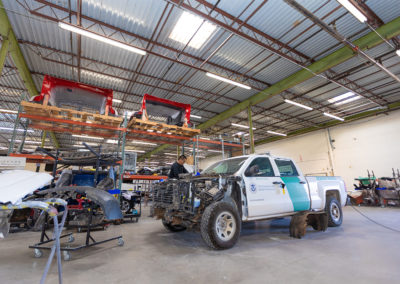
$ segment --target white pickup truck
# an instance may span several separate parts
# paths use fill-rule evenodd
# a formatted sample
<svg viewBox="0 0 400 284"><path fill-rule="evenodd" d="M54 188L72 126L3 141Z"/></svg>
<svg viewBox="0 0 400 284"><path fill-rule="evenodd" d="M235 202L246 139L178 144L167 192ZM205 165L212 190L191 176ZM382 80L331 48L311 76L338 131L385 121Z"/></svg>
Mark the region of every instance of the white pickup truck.
<svg viewBox="0 0 400 284"><path fill-rule="evenodd" d="M342 207L346 202L346 189L343 180L339 177L326 176L322 177L305 177L300 170L291 159L266 155L249 155L226 159L213 164L203 171L200 176L184 175L178 180L174 179L159 183L154 189L153 198L153 215L161 220L168 230L175 232L191 229L199 229L204 240L209 246L215 249L225 249L234 246L239 237L242 222L286 217L291 215L290 235L299 238L305 234L307 224L318 230L325 231L328 226L334 227L342 224Z"/></svg>

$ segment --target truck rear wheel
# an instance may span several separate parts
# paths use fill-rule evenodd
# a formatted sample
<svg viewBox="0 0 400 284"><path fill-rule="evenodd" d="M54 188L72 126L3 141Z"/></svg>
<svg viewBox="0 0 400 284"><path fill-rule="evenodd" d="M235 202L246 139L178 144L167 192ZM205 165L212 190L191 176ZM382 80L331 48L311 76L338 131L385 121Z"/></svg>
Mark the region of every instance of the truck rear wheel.
<svg viewBox="0 0 400 284"><path fill-rule="evenodd" d="M342 223L343 217L341 205L337 199L333 196L327 196L326 207L326 211L328 215L328 226L331 227L337 227L341 225Z"/></svg>
<svg viewBox="0 0 400 284"><path fill-rule="evenodd" d="M241 229L241 221L237 210L235 206L229 203L221 201L210 205L204 211L201 221L201 235L206 244L213 249L227 249L233 247L236 243L239 237Z"/></svg>
<svg viewBox="0 0 400 284"><path fill-rule="evenodd" d="M169 223L163 219L162 222L165 228L170 231L173 232L180 232L186 230L186 227L185 227L181 225L173 225L170 223Z"/></svg>

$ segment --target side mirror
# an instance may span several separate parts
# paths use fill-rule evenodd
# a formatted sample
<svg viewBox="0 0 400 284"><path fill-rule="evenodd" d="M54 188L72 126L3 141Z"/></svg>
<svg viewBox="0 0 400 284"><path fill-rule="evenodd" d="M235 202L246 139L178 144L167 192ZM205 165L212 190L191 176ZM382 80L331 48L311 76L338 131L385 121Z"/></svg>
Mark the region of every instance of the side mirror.
<svg viewBox="0 0 400 284"><path fill-rule="evenodd" d="M259 173L259 167L258 165L254 165L252 166L245 171L245 175L248 176L254 176Z"/></svg>

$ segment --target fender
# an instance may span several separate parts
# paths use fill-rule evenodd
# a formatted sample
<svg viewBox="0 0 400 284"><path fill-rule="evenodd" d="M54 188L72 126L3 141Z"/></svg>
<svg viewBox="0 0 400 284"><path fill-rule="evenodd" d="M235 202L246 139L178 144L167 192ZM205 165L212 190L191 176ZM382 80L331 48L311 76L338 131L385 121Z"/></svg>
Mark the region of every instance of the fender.
<svg viewBox="0 0 400 284"><path fill-rule="evenodd" d="M68 192L75 192L81 194L85 194L87 198L91 200L97 204L101 207L107 220L115 220L123 218L122 213L120 209L120 205L117 199L115 199L112 195L105 191L91 187L85 186L66 186L62 187L58 187L38 192L37 194L41 195L50 194L48 195L58 194L62 194Z"/></svg>

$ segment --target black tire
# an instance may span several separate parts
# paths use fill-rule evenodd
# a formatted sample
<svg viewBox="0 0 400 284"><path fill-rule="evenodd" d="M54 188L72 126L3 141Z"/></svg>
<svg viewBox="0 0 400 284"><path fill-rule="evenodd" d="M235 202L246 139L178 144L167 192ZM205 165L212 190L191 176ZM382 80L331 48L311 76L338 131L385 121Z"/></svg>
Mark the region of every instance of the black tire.
<svg viewBox="0 0 400 284"><path fill-rule="evenodd" d="M182 225L173 225L170 223L169 223L163 219L162 222L162 223L166 229L170 231L171 232L178 232L185 231L186 229L186 227Z"/></svg>
<svg viewBox="0 0 400 284"><path fill-rule="evenodd" d="M342 208L341 205L337 199L333 196L327 196L326 207L325 209L328 215L328 226L331 227L336 227L341 226L343 218Z"/></svg>
<svg viewBox="0 0 400 284"><path fill-rule="evenodd" d="M238 211L236 207L230 203L221 201L212 204L207 207L204 212L201 221L201 225L200 229L202 238L208 246L214 249L228 249L233 247L236 243L240 235L241 227L241 222L240 217ZM217 222L222 221L224 222L219 226L218 226ZM225 227L226 229L221 228L221 226ZM227 219L230 224L227 224ZM231 229L229 234L229 228Z"/></svg>

